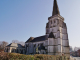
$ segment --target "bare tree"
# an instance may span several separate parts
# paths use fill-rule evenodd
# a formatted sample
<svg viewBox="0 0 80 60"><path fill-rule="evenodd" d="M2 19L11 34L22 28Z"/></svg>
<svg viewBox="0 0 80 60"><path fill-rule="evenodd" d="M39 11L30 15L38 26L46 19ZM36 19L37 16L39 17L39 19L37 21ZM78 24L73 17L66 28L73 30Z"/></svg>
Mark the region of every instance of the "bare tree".
<svg viewBox="0 0 80 60"><path fill-rule="evenodd" d="M21 44L23 47L25 44L26 43L22 41L18 43Z"/></svg>
<svg viewBox="0 0 80 60"><path fill-rule="evenodd" d="M0 40L0 49L4 49L6 45L7 47L8 43L8 42L3 41L1 42Z"/></svg>
<svg viewBox="0 0 80 60"><path fill-rule="evenodd" d="M19 43L19 41L17 40L12 40L12 43Z"/></svg>
<svg viewBox="0 0 80 60"><path fill-rule="evenodd" d="M3 41L2 43L3 49L4 49L7 44L8 46L8 42Z"/></svg>
<svg viewBox="0 0 80 60"><path fill-rule="evenodd" d="M0 42L0 49L2 49L2 42Z"/></svg>
<svg viewBox="0 0 80 60"><path fill-rule="evenodd" d="M23 47L25 43L26 42L16 40L12 40L12 43L17 43L22 45Z"/></svg>

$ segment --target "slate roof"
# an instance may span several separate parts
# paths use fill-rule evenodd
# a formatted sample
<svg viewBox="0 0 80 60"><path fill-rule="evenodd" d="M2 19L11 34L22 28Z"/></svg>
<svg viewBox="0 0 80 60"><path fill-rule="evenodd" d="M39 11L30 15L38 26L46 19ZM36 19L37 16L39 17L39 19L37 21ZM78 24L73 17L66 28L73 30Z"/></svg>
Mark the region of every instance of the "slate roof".
<svg viewBox="0 0 80 60"><path fill-rule="evenodd" d="M5 47L15 47L19 48L23 48L25 47L20 44L16 43L11 43Z"/></svg>
<svg viewBox="0 0 80 60"><path fill-rule="evenodd" d="M24 43L29 42L33 42L44 41L46 36L47 35L45 35L37 37L32 40L28 40Z"/></svg>
<svg viewBox="0 0 80 60"><path fill-rule="evenodd" d="M33 40L34 38L35 37L31 37L25 42L29 42Z"/></svg>
<svg viewBox="0 0 80 60"><path fill-rule="evenodd" d="M60 13L58 7L57 2L58 1L54 0L54 4L53 9L52 16L59 14L60 16Z"/></svg>
<svg viewBox="0 0 80 60"><path fill-rule="evenodd" d="M55 38L54 34L53 33L52 31L51 33L50 33L48 38Z"/></svg>

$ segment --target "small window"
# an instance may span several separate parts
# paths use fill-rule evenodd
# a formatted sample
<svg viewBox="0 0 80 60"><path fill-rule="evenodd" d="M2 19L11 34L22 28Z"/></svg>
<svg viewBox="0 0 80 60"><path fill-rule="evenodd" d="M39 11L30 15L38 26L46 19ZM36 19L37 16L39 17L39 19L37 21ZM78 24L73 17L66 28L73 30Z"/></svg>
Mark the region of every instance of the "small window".
<svg viewBox="0 0 80 60"><path fill-rule="evenodd" d="M39 44L38 45L39 47Z"/></svg>
<svg viewBox="0 0 80 60"><path fill-rule="evenodd" d="M54 19L54 24L56 22Z"/></svg>
<svg viewBox="0 0 80 60"><path fill-rule="evenodd" d="M52 25L52 21L51 19L51 23Z"/></svg>

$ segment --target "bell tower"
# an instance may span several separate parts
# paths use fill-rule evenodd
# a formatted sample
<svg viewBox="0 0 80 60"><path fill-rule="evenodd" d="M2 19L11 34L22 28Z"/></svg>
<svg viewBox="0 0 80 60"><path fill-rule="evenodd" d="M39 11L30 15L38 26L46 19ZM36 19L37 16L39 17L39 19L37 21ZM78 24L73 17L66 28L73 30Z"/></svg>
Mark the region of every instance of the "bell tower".
<svg viewBox="0 0 80 60"><path fill-rule="evenodd" d="M67 26L66 26L66 23L64 22L64 18L60 15L59 8L58 8L57 1L56 0L54 0L54 4L53 4L53 11L52 11L52 16L48 18L48 23L46 24L46 38L48 40L48 43L49 43L48 45L48 51L49 51L48 54L50 54L51 55L53 53L54 55L64 55L70 57L70 53L69 53L69 41L68 40ZM51 33L52 34L53 33L54 38L51 38L49 37ZM53 45L49 45L50 44L50 42L52 43L53 42ZM52 48L52 46L54 47ZM53 49L52 51L51 49ZM54 42L56 42L54 43ZM51 52L53 52L51 53ZM49 53L50 52L50 53ZM50 53L51 53L51 54Z"/></svg>

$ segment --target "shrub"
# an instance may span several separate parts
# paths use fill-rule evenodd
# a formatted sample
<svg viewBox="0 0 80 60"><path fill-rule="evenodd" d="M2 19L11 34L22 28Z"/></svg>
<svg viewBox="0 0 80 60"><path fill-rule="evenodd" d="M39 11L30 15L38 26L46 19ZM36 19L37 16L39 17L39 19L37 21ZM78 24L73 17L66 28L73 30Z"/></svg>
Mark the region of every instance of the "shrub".
<svg viewBox="0 0 80 60"><path fill-rule="evenodd" d="M0 52L0 59L3 60L67 60L67 57L63 56L53 55L39 54L31 55L27 55L15 53L8 53L2 52L2 55Z"/></svg>

